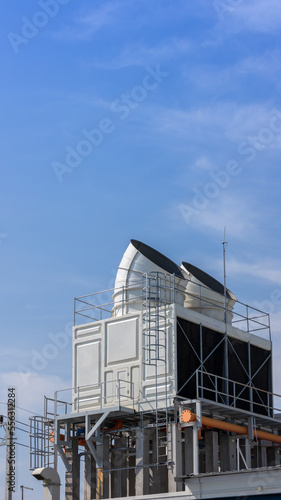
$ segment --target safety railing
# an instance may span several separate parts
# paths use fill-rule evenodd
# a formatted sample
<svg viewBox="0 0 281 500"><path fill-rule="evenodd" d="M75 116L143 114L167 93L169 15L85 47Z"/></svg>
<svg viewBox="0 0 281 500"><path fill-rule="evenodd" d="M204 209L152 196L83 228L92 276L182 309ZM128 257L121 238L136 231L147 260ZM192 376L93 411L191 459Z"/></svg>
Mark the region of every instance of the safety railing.
<svg viewBox="0 0 281 500"><path fill-rule="evenodd" d="M267 337L271 340L270 318L269 314L258 309L238 301L237 301L235 305L235 309L233 311L233 316L232 325L250 333L261 335L265 335Z"/></svg>
<svg viewBox="0 0 281 500"><path fill-rule="evenodd" d="M234 409L240 409L261 415L272 417L278 415L281 417L281 395L272 392L257 388L253 385L249 384L245 384L217 375L209 373L203 370L198 369L195 374L196 378L196 393L197 399L203 399L230 407Z"/></svg>
<svg viewBox="0 0 281 500"><path fill-rule="evenodd" d="M108 319L113 316L126 314L131 310L133 305L141 309L142 305L146 299L144 291L146 282L146 278L149 274L136 273L136 278L132 284L118 288L114 288L78 297L74 299L74 325L89 323ZM194 300L198 306L196 308L197 312L210 309L216 309L221 318L225 316L232 319L227 322L233 326L249 333L258 335L271 340L270 321L269 314L239 301L235 301L235 305L233 309L224 307L222 297L221 298L221 305L218 300L218 294L214 294L214 300L205 297L205 291L211 292L209 288L199 284L192 282L193 293L187 291L185 287L190 282L182 280L185 286L175 285L175 280L171 279L172 286L169 287L169 293L165 302L171 304L175 302L177 294L180 294L187 303ZM198 286L198 292L195 290Z"/></svg>
<svg viewBox="0 0 281 500"><path fill-rule="evenodd" d="M146 299L145 287L147 283L147 278L155 279L155 275L151 275L134 272L136 276L133 282L127 286L122 286L82 296L74 298L74 325L85 324L86 321L90 322L99 321L110 318L112 316L126 314L132 306L139 306L139 310ZM169 282L172 283L169 289L165 288L165 302L171 303L175 302L174 294L173 275L166 275L170 278ZM167 277L162 283L167 283ZM181 292L184 293L184 288Z"/></svg>
<svg viewBox="0 0 281 500"><path fill-rule="evenodd" d="M126 405L134 408L135 403L134 394L134 383L126 380L119 379L105 382L99 384L74 387L58 391L56 391L54 398L54 411L57 416L61 416L71 413L78 413L90 408L97 409L104 409L110 406L119 406ZM64 403L66 399L68 402Z"/></svg>

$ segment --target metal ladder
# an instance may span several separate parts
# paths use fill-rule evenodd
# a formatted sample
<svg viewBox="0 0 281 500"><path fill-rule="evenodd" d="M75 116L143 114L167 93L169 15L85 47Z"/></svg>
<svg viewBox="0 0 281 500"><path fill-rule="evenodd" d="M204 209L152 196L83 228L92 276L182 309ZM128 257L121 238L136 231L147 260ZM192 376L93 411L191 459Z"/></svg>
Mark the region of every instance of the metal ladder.
<svg viewBox="0 0 281 500"><path fill-rule="evenodd" d="M57 415L55 401L54 399L44 396L44 416L36 416L30 417L29 441L30 443L29 447L30 463L30 470L33 470L39 467L53 467L57 470L57 452L54 445L54 432L55 428L54 426L55 418Z"/></svg>
<svg viewBox="0 0 281 500"><path fill-rule="evenodd" d="M167 344L168 328L167 307L172 301L172 297L174 293L174 277L160 272L153 272L144 275L144 281L143 322L144 348L143 363L148 366L154 366L155 370L155 423L157 444L156 448L157 466L165 464L168 466L172 461L172 449L168 431L169 421L168 417L167 380ZM158 407L159 403L158 386L158 380L159 376L164 377L165 385L164 408L160 411ZM164 373L159 374L159 368L164 365ZM165 449L166 461L163 458L163 449ZM163 407L163 397L161 401Z"/></svg>

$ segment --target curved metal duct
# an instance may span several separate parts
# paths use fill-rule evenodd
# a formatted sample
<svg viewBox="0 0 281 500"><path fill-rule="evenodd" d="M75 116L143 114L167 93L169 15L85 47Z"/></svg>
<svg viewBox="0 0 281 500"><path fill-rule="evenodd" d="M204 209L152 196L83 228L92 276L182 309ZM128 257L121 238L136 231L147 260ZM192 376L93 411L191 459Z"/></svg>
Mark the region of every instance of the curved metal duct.
<svg viewBox="0 0 281 500"><path fill-rule="evenodd" d="M182 270L186 272L189 276L189 280L186 287L186 297L184 303L184 307L194 310L220 321L224 321L225 306L224 299L224 286L214 278L202 270L191 264L184 261L181 266ZM227 310L226 319L227 323L231 323L233 316L232 311L235 304L238 299L229 289L226 289L226 302Z"/></svg>
<svg viewBox="0 0 281 500"><path fill-rule="evenodd" d="M54 468L48 467L41 467L43 468L38 468L33 471L32 474L36 479L43 482L43 500L60 500L60 476Z"/></svg>
<svg viewBox="0 0 281 500"><path fill-rule="evenodd" d="M151 247L137 240L132 239L123 256L117 272L113 297L114 302L113 315L117 316L138 310L141 310L144 298L145 276L156 277L157 272L163 286L162 294L166 293L164 290L168 283L173 284L173 278L175 282L176 289L173 301L183 305L186 285L186 276L184 271L176 264L164 255Z"/></svg>

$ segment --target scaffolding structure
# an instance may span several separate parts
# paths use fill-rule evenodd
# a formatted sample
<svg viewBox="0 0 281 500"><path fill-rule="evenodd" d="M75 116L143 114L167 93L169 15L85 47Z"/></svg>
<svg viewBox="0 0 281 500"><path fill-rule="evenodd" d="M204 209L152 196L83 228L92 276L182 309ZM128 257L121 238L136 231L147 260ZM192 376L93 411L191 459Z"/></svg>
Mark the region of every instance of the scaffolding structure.
<svg viewBox="0 0 281 500"><path fill-rule="evenodd" d="M75 386L67 390L56 392L53 400L45 399L44 416L30 419L30 469L47 466L56 468L59 456L66 468L66 499L80 500L80 459L84 456L84 499L105 498L175 492L183 491L191 476L246 470L253 468L280 465L279 445L273 436L281 434L281 407L277 401L279 397L272 392L271 371L271 340L269 315L237 301L235 311L228 311L233 315L232 326L204 317L200 307L213 306L212 300L204 297L204 285L198 285L199 308L197 312L185 310L176 304L176 293L188 299L194 295L175 283L175 275L151 272L140 276L134 283L122 288L117 302L110 300L116 289L76 298L74 305L74 328L82 328L86 339L89 331L97 331L101 342L103 324L107 333L108 324L128 316L131 321L137 313L141 319L142 351L140 355L140 372L156 384L152 396L147 397L153 385L137 387L133 381L120 376L85 386ZM248 433L242 436L215 428L207 428L202 423L203 416L247 427ZM217 365L216 359L223 354L227 357L229 369L227 378L224 371L213 373L209 368ZM261 365L253 371L254 355L260 352L254 342L266 345ZM263 369L269 370L267 390L258 386L259 375ZM254 436L257 428L272 435L272 441L257 441ZM196 415L196 421L184 423L180 416L185 409ZM191 353L186 368L178 350L183 346L185 353ZM242 375L236 379L230 377L239 366ZM132 305L136 306L136 313L130 313ZM186 377L180 384L180 377ZM171 375L172 365L175 373Z"/></svg>

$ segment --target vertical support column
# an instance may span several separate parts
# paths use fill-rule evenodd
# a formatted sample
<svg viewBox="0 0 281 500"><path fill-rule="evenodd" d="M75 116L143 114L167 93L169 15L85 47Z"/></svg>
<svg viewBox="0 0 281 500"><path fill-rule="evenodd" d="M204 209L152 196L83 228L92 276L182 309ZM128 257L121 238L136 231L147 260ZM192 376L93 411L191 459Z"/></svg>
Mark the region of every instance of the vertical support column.
<svg viewBox="0 0 281 500"><path fill-rule="evenodd" d="M274 445L267 448L267 466L273 466L280 465L280 456L278 452L277 454L277 446L274 446Z"/></svg>
<svg viewBox="0 0 281 500"><path fill-rule="evenodd" d="M89 453L85 455L84 481L84 500L91 500L96 498L96 464L94 459L90 453L89 449L86 444L85 447L85 451Z"/></svg>
<svg viewBox="0 0 281 500"><path fill-rule="evenodd" d="M112 498L127 496L127 476L128 470L126 469L127 465L127 452L126 447L127 443L125 438L115 438L114 443L114 450L112 450L112 469L118 469L120 470L113 471L111 477L111 494Z"/></svg>
<svg viewBox="0 0 281 500"><path fill-rule="evenodd" d="M218 472L218 432L214 431L206 431L205 434L205 454L206 472Z"/></svg>
<svg viewBox="0 0 281 500"><path fill-rule="evenodd" d="M103 444L97 444L96 448L98 456L103 459L103 469L96 468L96 463L94 459L91 454L85 455L85 462L84 485L84 500L101 499L105 499L109 498L109 472L103 472L110 469L109 458L109 440L108 436L103 436ZM86 444L86 449L90 454L89 449Z"/></svg>
<svg viewBox="0 0 281 500"><path fill-rule="evenodd" d="M258 450L258 467L266 467L267 465L267 448L266 446L267 442L262 440L258 443L257 452Z"/></svg>
<svg viewBox="0 0 281 500"><path fill-rule="evenodd" d="M249 469L251 468L251 447L249 438L245 438L245 458L248 470Z"/></svg>
<svg viewBox="0 0 281 500"><path fill-rule="evenodd" d="M193 473L193 428L191 427L185 427L184 430L184 443L185 463L185 475L189 475Z"/></svg>
<svg viewBox="0 0 281 500"><path fill-rule="evenodd" d="M97 468L96 471L96 499L100 500L104 498L103 493L103 467L101 468ZM103 443L97 443L96 448L97 453L99 458L102 460L102 465L103 463L103 452L104 446L103 448Z"/></svg>
<svg viewBox="0 0 281 500"><path fill-rule="evenodd" d="M168 429L171 434L171 438L173 454L173 464L172 468L168 470L168 492L175 492L184 490L183 480L181 481L175 481L175 477L179 477L183 475L182 464L182 448L181 429L181 425L175 423L170 424Z"/></svg>
<svg viewBox="0 0 281 500"><path fill-rule="evenodd" d="M72 472L67 472L66 470L65 477L65 500L79 500L80 480L80 462L78 454L78 440L74 438L72 440L72 448L68 448L65 453L68 460L72 465Z"/></svg>
<svg viewBox="0 0 281 500"><path fill-rule="evenodd" d="M127 486L128 496L134 496L136 495L135 482L135 474L136 458L135 456L129 453L128 460L129 467L128 476L128 484Z"/></svg>
<svg viewBox="0 0 281 500"><path fill-rule="evenodd" d="M154 465L150 469L151 476L150 489L150 494L166 493L168 488L167 483L167 465L159 465L158 467ZM150 430L150 439L152 443L152 448L151 463L154 464L157 462L157 456L159 461L159 464L163 464L167 461L166 450L165 446L159 446L159 439L157 439L157 432L156 428ZM157 452L157 445L158 447L158 455Z"/></svg>
<svg viewBox="0 0 281 500"><path fill-rule="evenodd" d="M221 470L222 472L227 471L232 471L237 469L236 460L236 443L235 439L229 436L221 436L220 441L220 462Z"/></svg>
<svg viewBox="0 0 281 500"><path fill-rule="evenodd" d="M198 436L198 432L197 423L195 422L192 428L193 432L193 471L194 475L200 474L199 473L199 449Z"/></svg>
<svg viewBox="0 0 281 500"><path fill-rule="evenodd" d="M197 393L196 397L199 397L204 398L203 377L203 332L202 323L200 323L200 391L197 383ZM201 287L199 284L200 296L200 314L201 312ZM198 380L198 375L197 377L197 382Z"/></svg>
<svg viewBox="0 0 281 500"><path fill-rule="evenodd" d="M153 465L149 468L150 476L150 494L155 494L160 493L160 470L158 466ZM157 463L158 455L157 450L159 446L157 432L157 430L158 429L154 428L150 430L150 439L152 443L152 453L150 457L150 463L153 464ZM161 451L159 450L158 450L159 453Z"/></svg>
<svg viewBox="0 0 281 500"><path fill-rule="evenodd" d="M254 468L258 468L259 466L259 457L258 452L259 454L259 448L258 443L253 443L252 456L251 463L251 467Z"/></svg>
<svg viewBox="0 0 281 500"><path fill-rule="evenodd" d="M110 468L110 460L109 458L110 452L109 448L110 444L110 438L107 436L103 436L103 498L106 499L110 498L110 474L111 473L107 472Z"/></svg>
<svg viewBox="0 0 281 500"><path fill-rule="evenodd" d="M146 429L138 429L136 432L136 492L136 496L149 494L149 467L148 469L149 461L149 431Z"/></svg>
<svg viewBox="0 0 281 500"><path fill-rule="evenodd" d="M249 409L252 413L253 411L253 398L252 379L251 358L251 344L249 340L248 345L248 365L249 383L250 388L249 391L249 395L250 407ZM247 308L247 324L249 324L248 315L248 305ZM249 325L247 328L249 332Z"/></svg>

